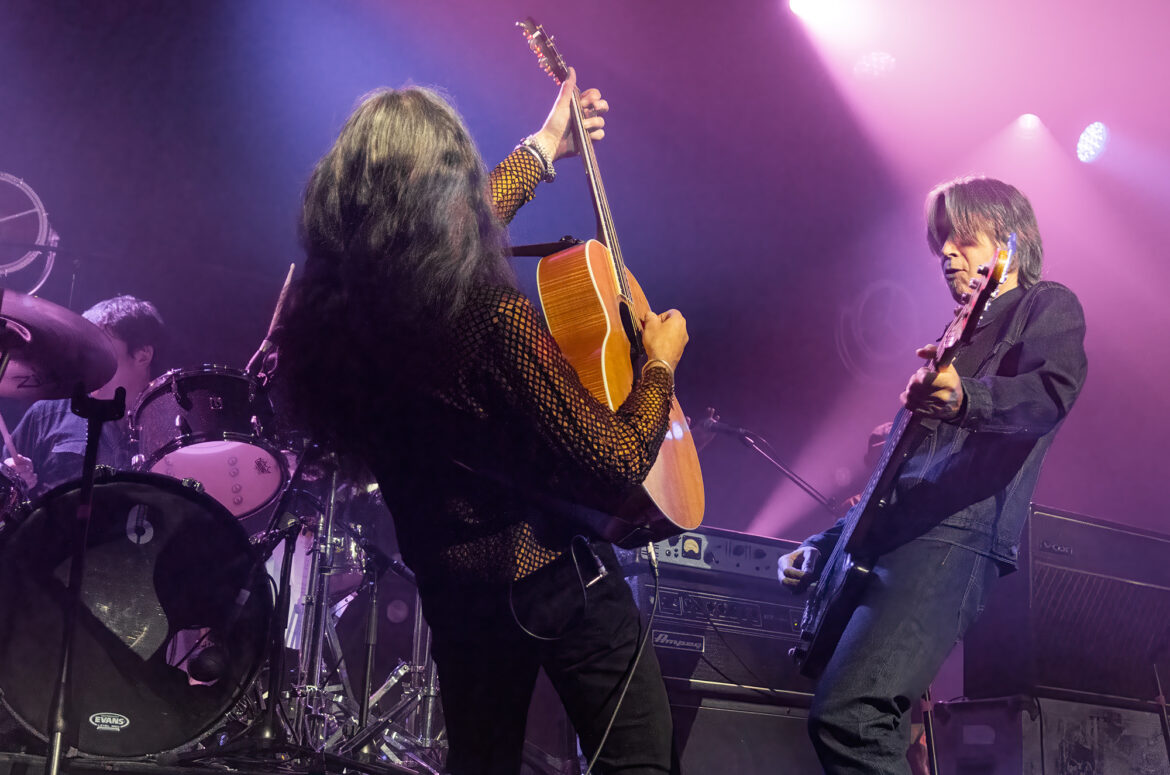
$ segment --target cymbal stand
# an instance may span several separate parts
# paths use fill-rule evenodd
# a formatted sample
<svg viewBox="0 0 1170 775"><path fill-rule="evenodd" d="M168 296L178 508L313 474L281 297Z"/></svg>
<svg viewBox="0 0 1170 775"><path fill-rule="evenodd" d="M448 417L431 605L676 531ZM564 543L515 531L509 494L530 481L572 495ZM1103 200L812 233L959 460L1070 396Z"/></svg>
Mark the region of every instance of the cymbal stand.
<svg viewBox="0 0 1170 775"><path fill-rule="evenodd" d="M73 532L72 554L66 595L63 607L64 620L56 687L51 701L49 717L50 747L46 770L48 775L59 775L69 714L70 685L72 678L72 656L78 611L80 604L91 511L98 444L103 422L120 419L125 413L125 388L118 387L112 400L95 399L87 395L82 385L78 383L72 401L72 411L87 420L87 434L80 492ZM0 365L7 366L8 354L4 353Z"/></svg>
<svg viewBox="0 0 1170 775"><path fill-rule="evenodd" d="M338 474L335 468L331 474L331 486L325 507L319 515L309 574L309 588L304 607L306 625L302 637L294 722L294 734L300 735L304 744L314 751L324 751L327 736L326 707L329 700L324 682L323 660L327 621L330 611L328 604L328 580L332 570L333 528L338 482Z"/></svg>

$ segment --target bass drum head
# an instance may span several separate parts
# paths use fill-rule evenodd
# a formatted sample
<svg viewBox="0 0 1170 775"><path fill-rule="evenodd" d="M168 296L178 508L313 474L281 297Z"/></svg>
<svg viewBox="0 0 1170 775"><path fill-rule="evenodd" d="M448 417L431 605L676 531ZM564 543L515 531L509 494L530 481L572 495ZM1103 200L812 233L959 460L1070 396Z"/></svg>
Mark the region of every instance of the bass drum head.
<svg viewBox="0 0 1170 775"><path fill-rule="evenodd" d="M99 476L95 484L74 648L67 744L88 755L123 757L143 756L178 749L209 732L246 691L261 663L272 605L266 578L241 527L221 504L181 483L159 475L126 472ZM12 525L0 545L0 688L4 704L28 728L44 739L61 650L67 585L80 483L72 482L48 492L20 524ZM221 650L210 674L195 668L205 681L198 681L187 672L192 657L208 646Z"/></svg>

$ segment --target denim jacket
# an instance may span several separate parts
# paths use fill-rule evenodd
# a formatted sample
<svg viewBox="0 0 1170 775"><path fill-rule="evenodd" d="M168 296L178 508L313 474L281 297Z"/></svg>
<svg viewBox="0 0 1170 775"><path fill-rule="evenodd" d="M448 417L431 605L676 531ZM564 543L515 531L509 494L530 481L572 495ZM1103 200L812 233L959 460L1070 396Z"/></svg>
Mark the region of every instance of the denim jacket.
<svg viewBox="0 0 1170 775"><path fill-rule="evenodd" d="M871 535L867 553L879 555L918 537L960 545L995 558L1005 571L1015 568L1019 541L1044 456L1083 386L1087 370L1084 346L1085 323L1082 308L1076 296L1062 284L1045 281L1021 291L1017 302L1008 304L1008 293L1002 297L1004 313L996 316L994 304L970 343L958 352L954 364L961 377L964 400L959 416L951 421L925 420L930 432L903 464L894 485L887 516ZM827 555L845 523L843 519L828 530L804 541Z"/></svg>

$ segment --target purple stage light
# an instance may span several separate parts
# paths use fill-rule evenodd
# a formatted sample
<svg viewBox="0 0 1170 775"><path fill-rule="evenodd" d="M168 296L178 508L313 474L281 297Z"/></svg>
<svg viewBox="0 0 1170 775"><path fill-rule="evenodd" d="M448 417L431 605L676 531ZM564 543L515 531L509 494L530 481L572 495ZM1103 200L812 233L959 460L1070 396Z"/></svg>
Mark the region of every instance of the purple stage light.
<svg viewBox="0 0 1170 775"><path fill-rule="evenodd" d="M1107 126L1102 122L1098 121L1090 124L1084 129L1078 140L1076 149L1077 157L1081 162L1090 163L1099 158L1106 148L1109 134Z"/></svg>

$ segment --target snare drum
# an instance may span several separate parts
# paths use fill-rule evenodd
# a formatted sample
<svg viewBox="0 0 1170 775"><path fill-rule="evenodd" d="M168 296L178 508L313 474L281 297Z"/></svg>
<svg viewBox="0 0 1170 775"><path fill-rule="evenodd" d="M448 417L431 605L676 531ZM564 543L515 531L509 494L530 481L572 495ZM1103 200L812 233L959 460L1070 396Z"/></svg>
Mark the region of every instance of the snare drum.
<svg viewBox="0 0 1170 775"><path fill-rule="evenodd" d="M72 653L72 688L67 745L89 755L124 757L152 755L181 747L209 733L249 688L263 659L271 614L271 598L262 565L237 520L219 502L173 479L153 474L122 472L96 475L81 595ZM15 522L0 541L0 702L40 737L48 737L47 720L61 652L65 602L80 484L72 481L45 494L26 517ZM215 676L198 679L189 672L191 656L204 645L218 645L225 657Z"/></svg>
<svg viewBox="0 0 1170 775"><path fill-rule="evenodd" d="M273 427L273 408L257 381L242 371L221 366L206 365L196 370L171 370L147 386L130 417L132 441L136 446L135 469L201 482L206 492L229 509L238 518L248 517L271 503L288 483L288 466L278 447L270 441Z"/></svg>

